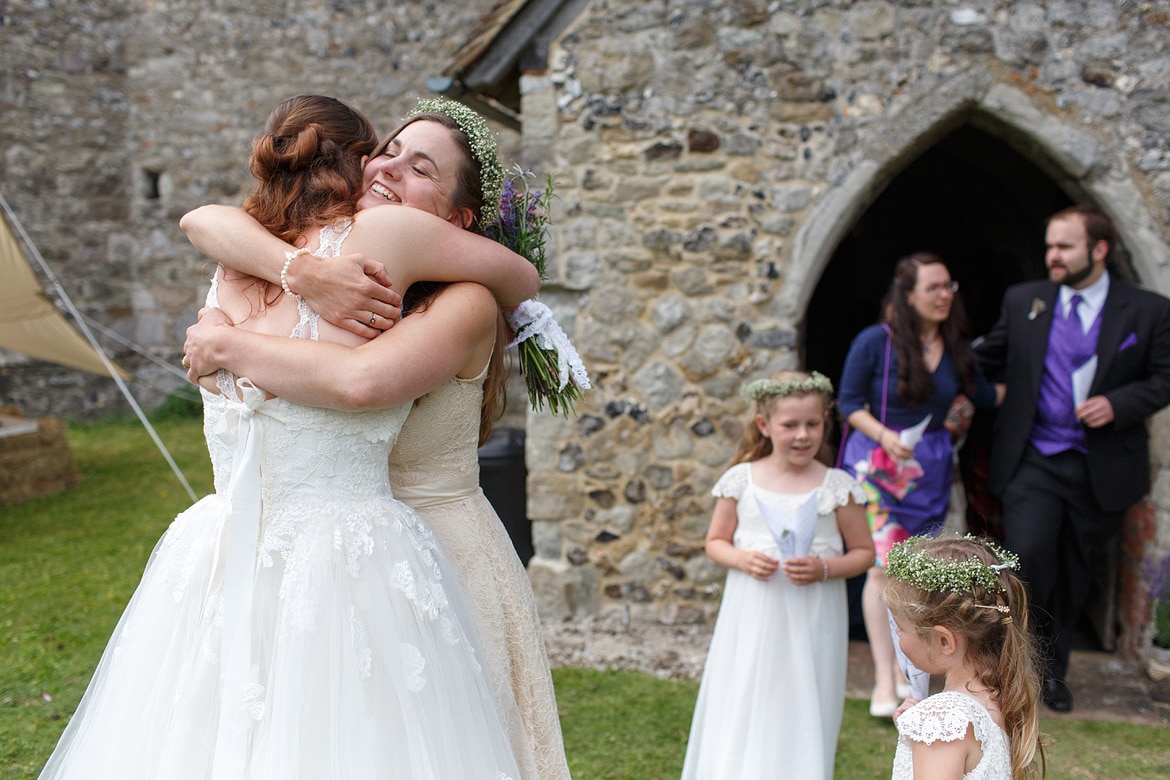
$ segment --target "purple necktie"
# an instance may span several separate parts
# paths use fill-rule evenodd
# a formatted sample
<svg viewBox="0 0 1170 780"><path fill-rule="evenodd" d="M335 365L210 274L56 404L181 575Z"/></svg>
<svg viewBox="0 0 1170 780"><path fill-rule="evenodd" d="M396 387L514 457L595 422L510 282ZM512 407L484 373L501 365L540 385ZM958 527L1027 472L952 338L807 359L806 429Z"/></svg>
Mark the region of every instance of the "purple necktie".
<svg viewBox="0 0 1170 780"><path fill-rule="evenodd" d="M1071 298L1069 304L1069 311L1068 318L1076 322L1078 326L1078 332L1083 334L1083 323L1081 320L1078 309L1079 305L1083 302L1083 296L1079 294L1074 294Z"/></svg>

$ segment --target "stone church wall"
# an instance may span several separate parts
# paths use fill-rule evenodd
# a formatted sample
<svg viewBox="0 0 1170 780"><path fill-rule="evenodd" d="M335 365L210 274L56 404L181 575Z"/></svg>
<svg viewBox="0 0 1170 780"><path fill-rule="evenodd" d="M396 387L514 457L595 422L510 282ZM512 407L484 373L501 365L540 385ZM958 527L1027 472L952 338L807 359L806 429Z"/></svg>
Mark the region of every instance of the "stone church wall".
<svg viewBox="0 0 1170 780"><path fill-rule="evenodd" d="M679 623L711 620L717 608L723 574L701 551L714 500L708 494L740 440L747 406L736 393L744 380L800 365L803 311L838 238L905 163L974 111L1010 129L1064 187L1093 198L1116 216L1142 283L1170 294L1170 90L1170 18L1167 3L1057 2L840 2L629 3L593 1L550 52L550 70L525 82L525 144L544 153L562 181L557 290L551 290L598 384L575 421L529 416L529 508L538 554L529 567L547 617L614 616ZM1163 538L1170 516L1164 422L1152 448L1158 471L1154 503ZM1145 616L1130 608L1123 644L1136 648ZM1168 552L1150 525L1136 522L1143 550ZM1133 564L1122 587L1140 597L1143 585Z"/></svg>

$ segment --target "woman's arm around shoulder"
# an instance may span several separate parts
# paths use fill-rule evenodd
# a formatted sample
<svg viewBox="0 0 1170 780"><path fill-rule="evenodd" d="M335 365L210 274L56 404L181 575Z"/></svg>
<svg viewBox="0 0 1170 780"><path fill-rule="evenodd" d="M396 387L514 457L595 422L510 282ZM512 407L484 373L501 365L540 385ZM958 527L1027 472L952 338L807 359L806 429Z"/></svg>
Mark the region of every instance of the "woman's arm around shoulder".
<svg viewBox="0 0 1170 780"><path fill-rule="evenodd" d="M425 311L405 318L398 326L356 348L329 342L270 336L250 332L212 318L188 328L184 350L192 365L191 373L198 376L224 367L277 395L300 404L350 411L386 408L414 400L458 375L471 363L486 364L494 338L498 308L489 291L477 285L466 283L447 287Z"/></svg>
<svg viewBox="0 0 1170 780"><path fill-rule="evenodd" d="M378 258L381 252L393 252L392 262L388 262L396 284L404 290L415 281L467 281L479 283L490 289L502 306L515 305L535 295L540 287L539 273L530 262L492 239L458 227L432 214L416 209L390 205L367 208L357 215L355 227L345 247Z"/></svg>
<svg viewBox="0 0 1170 780"><path fill-rule="evenodd" d="M326 321L363 337L372 338L401 317L401 296L391 288L391 281L382 262L363 255L345 255L327 258L294 256L290 261L288 254L299 250L272 234L242 208L214 204L200 207L184 215L179 222L190 242L202 253L229 268L290 289L304 298Z"/></svg>

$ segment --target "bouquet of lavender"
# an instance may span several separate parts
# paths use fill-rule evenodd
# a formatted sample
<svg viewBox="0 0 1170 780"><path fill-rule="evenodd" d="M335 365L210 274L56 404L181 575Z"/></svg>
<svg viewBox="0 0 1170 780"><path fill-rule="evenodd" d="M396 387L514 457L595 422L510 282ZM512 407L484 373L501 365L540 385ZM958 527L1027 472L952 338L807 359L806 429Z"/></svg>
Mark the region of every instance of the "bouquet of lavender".
<svg viewBox="0 0 1170 780"><path fill-rule="evenodd" d="M587 372L577 352L545 304L533 300L525 302L505 313L515 336L511 344L518 344L520 370L525 379L530 403L535 410L541 411L546 403L553 414L569 415L574 412L574 402L583 398L583 390L591 387ZM543 189L533 189L534 172L515 166L513 174L505 179L501 193L499 217L485 234L528 259L538 271L542 280L547 279L545 268L549 207L555 192L550 173Z"/></svg>

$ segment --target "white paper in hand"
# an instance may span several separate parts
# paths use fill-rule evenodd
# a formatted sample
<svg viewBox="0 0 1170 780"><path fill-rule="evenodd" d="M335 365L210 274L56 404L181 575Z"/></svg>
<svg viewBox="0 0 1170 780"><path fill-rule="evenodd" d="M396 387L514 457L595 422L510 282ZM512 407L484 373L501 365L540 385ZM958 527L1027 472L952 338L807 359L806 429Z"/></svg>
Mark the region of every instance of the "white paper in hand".
<svg viewBox="0 0 1170 780"><path fill-rule="evenodd" d="M896 632L897 627L892 615L887 608L889 627L893 640L897 663L906 679L911 691L910 697L920 701L924 699L929 695L930 675L914 665L901 649Z"/></svg>
<svg viewBox="0 0 1170 780"><path fill-rule="evenodd" d="M769 529L777 543L782 560L808 556L816 532L817 518L817 500L818 491L813 491L808 500L789 513L768 506L756 496L756 503Z"/></svg>
<svg viewBox="0 0 1170 780"><path fill-rule="evenodd" d="M1097 366L1097 356L1094 354L1081 366L1072 372L1071 377L1074 402L1074 410L1086 401L1094 379Z"/></svg>
<svg viewBox="0 0 1170 780"><path fill-rule="evenodd" d="M900 431L899 436L901 443L913 450L921 440L928 425L933 416L928 414L925 418L915 425Z"/></svg>

